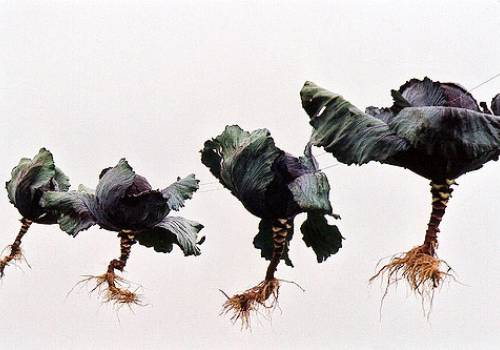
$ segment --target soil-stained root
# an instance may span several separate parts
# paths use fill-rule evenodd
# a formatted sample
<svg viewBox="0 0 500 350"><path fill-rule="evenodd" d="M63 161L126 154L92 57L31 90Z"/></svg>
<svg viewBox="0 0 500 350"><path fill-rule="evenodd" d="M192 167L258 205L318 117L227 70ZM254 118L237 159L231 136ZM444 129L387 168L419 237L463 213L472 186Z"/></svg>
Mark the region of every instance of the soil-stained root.
<svg viewBox="0 0 500 350"><path fill-rule="evenodd" d="M447 276L454 278L451 267L443 260L439 259L436 254L436 250L438 246L437 234L440 232L439 225L444 215L447 204L453 190L450 186L457 183L452 180L446 180L445 184L437 184L431 181L432 205L432 210L424 243L416 247L405 253L394 256L389 263L381 268L374 276L370 278L370 282L379 277L385 278L387 282L386 290L384 297L387 293L390 286L402 280L406 280L413 291L414 291L424 299L430 298L431 304L434 289L439 287Z"/></svg>
<svg viewBox="0 0 500 350"><path fill-rule="evenodd" d="M379 277L386 278L388 287L403 279L407 281L411 289L423 297L430 296L435 288L439 287L445 278L452 275L450 266L443 260L429 254L427 248L422 245L414 248L407 252L397 256L393 257L391 261L380 269L376 275L370 278L370 282Z"/></svg>
<svg viewBox="0 0 500 350"><path fill-rule="evenodd" d="M242 329L250 328L251 324L251 314L259 311L263 309L270 311L274 310L278 305L278 301L280 282L274 275L280 262L285 247L287 243L286 240L288 233L292 228L291 220L283 219L278 219L272 229L273 231L273 240L274 246L271 261L268 267L265 280L255 286L241 293L230 297L222 291L221 292L228 298L224 304L221 314L231 314L230 318L233 323L240 321Z"/></svg>
<svg viewBox="0 0 500 350"><path fill-rule="evenodd" d="M96 285L91 292L98 291L101 296L104 303L112 302L118 307L126 305L142 305L139 295L134 291L129 290L130 284L124 279L116 274L115 270L123 272L130 254L131 246L136 243L133 231L127 230L122 230L118 235L121 240L120 246L121 252L119 259L114 259L109 263L107 272L98 276L90 276L81 282L88 282L95 279Z"/></svg>
<svg viewBox="0 0 500 350"><path fill-rule="evenodd" d="M14 243L8 246L7 249L10 249L10 253L4 257L0 261L0 278L3 278L4 274L5 267L12 263L16 261L20 261L25 260L22 253L21 246L22 239L29 229L32 223L29 219L24 218L20 220L22 224L19 232L15 239Z"/></svg>
<svg viewBox="0 0 500 350"><path fill-rule="evenodd" d="M237 294L231 297L225 296L229 298L223 305L222 314L231 314L230 320L234 323L241 321L241 328L250 328L251 322L251 316L252 312L257 312L262 308L272 310L278 306L278 300L280 284L278 279L273 278L272 280L265 280L256 286L249 289L240 294Z"/></svg>

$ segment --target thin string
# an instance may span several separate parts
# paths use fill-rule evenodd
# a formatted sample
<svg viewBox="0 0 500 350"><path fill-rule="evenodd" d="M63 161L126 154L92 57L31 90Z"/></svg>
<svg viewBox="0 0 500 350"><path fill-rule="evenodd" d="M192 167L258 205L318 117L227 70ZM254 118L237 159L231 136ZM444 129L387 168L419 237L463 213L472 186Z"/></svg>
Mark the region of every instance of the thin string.
<svg viewBox="0 0 500 350"><path fill-rule="evenodd" d="M495 79L499 77L500 77L500 73L498 73L496 74L485 81L475 86L469 90L468 90L469 92L474 90L478 88Z"/></svg>
<svg viewBox="0 0 500 350"><path fill-rule="evenodd" d="M207 182L199 183L199 186L203 186L207 185L216 184L220 182L218 181L213 181L211 182Z"/></svg>
<svg viewBox="0 0 500 350"><path fill-rule="evenodd" d="M500 73L498 73L494 75L486 80L475 86L470 89L465 89L466 91L470 93L475 90L484 85L499 77L500 77ZM451 103L458 100L462 98L461 96L458 97L448 102L449 103Z"/></svg>
<svg viewBox="0 0 500 350"><path fill-rule="evenodd" d="M197 192L199 193L209 192L221 190L225 188L221 187L219 188L205 190L201 190Z"/></svg>
<svg viewBox="0 0 500 350"><path fill-rule="evenodd" d="M327 169L341 165L341 163L334 163L336 164L332 164L328 166L324 167L320 169L317 170L319 171L323 171Z"/></svg>

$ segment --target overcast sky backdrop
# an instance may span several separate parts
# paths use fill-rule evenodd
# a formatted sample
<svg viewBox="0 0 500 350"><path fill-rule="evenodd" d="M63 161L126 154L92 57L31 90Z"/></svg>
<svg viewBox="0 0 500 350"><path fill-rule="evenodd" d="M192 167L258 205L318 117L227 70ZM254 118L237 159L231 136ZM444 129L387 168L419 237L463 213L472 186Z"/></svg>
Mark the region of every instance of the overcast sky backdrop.
<svg viewBox="0 0 500 350"><path fill-rule="evenodd" d="M56 164L70 176L72 184L95 187L99 172L125 156L138 173L147 176L154 187L162 187L194 171L203 183L215 180L201 163L199 152L204 141L219 134L226 124L238 124L247 130L268 127L279 147L298 156L311 134L307 116L300 106L299 91L305 80L311 80L343 95L359 107L391 104L389 91L413 77L458 82L470 89L500 71L500 1L193 1L14 1L0 1L0 179L7 181L19 158L34 155L42 145L54 152ZM9 268L0 288L0 348L5 349L329 349L438 349L497 348L500 341L500 258L499 163L487 164L482 170L461 177L442 225L439 254L453 266L463 284L446 284L436 296L430 322L423 317L419 301L402 286L387 297L380 322L378 309L382 288L367 283L379 259L421 243L431 208L428 181L406 170L376 163L361 167L336 166L327 170L334 210L343 216L338 225L346 238L341 252L320 265L297 233L290 249L296 268L279 266L278 277L299 282L307 291L283 284L280 296L281 313L276 312L271 323L264 320L245 333L218 314L224 299L218 287L230 293L252 286L263 278L266 264L251 244L259 222L226 190L197 193L180 214L203 223L207 238L201 257L184 258L179 250L167 255L135 245L124 277L142 284L147 307L115 312L82 289L65 296L82 275L103 273L109 261L120 253L116 234L93 227L73 240L54 226L33 225L22 246L33 269ZM1 247L10 243L19 229L19 215L4 191L0 197ZM500 78L473 91L477 99L489 101L500 89ZM320 156L321 167L336 163L331 155Z"/></svg>

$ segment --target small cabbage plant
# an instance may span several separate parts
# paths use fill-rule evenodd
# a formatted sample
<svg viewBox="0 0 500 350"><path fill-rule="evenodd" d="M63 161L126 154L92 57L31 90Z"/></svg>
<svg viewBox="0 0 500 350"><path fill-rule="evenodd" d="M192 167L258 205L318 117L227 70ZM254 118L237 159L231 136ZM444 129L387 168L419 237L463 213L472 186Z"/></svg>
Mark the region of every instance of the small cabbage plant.
<svg viewBox="0 0 500 350"><path fill-rule="evenodd" d="M264 280L256 286L231 297L225 295L228 299L224 305L223 312L231 312L233 321L241 320L243 327L249 327L250 313L262 309L271 309L276 306L281 280L274 276L281 259L289 266L293 265L288 253L288 246L294 232L294 218L301 213L307 213L307 218L301 227L304 243L313 249L320 264L342 247L342 236L336 226L328 224L325 214L338 218L333 212L329 198L330 186L325 174L318 169L318 165L311 152L311 146L307 144L303 157L296 157L283 151L276 146L268 130L261 129L250 132L245 131L236 125L227 126L222 134L211 140L206 141L202 152L202 161L216 178L237 198L249 212L260 218L259 231L253 242L255 247L260 250L262 257L270 261Z"/></svg>
<svg viewBox="0 0 500 350"><path fill-rule="evenodd" d="M121 159L116 166L104 169L100 174L98 184L95 191L80 185L78 191L45 193L41 201L44 208L61 212L58 221L61 229L74 237L81 231L95 225L107 230L118 232L121 252L119 258L111 260L105 273L98 276L91 276L88 280L95 278L97 282L96 289L104 291L104 301L110 301L119 305L140 303L139 296L127 287L127 282L114 272L124 270L133 245L137 242L158 252L167 253L171 252L174 244L179 246L186 256L200 254L199 244L204 241L197 236L204 225L178 216L168 216L172 210L178 211L198 188L198 181L193 174L182 179L178 178L176 182L162 190L154 190L144 176L137 175L125 159Z"/></svg>
<svg viewBox="0 0 500 350"><path fill-rule="evenodd" d="M374 276L387 277L387 288L402 279L407 281L412 289L425 299L432 298L434 289L441 285L443 279L453 274L448 264L437 256L439 226L444 215L453 190L451 186L456 184L455 179L468 172L479 169L487 162L498 159L500 152L500 94L492 100L490 112L485 102L479 104L467 90L455 83L440 83L426 77L422 80L412 79L396 90L391 91L395 103L389 108L367 107L364 113L339 95L331 92L311 82L306 82L301 92L302 104L309 117L313 128L311 143L331 153L342 163L360 165L373 161L405 168L431 181L432 208L423 243L403 254L397 255Z"/></svg>
<svg viewBox="0 0 500 350"><path fill-rule="evenodd" d="M4 269L10 264L24 259L22 253L21 246L22 240L32 223L45 224L49 225L57 223L57 213L50 209L44 208L40 205L40 199L44 193L48 191L59 192L67 192L70 186L69 179L60 169L55 166L52 154L46 148L41 148L36 156L32 159L26 158L22 158L17 166L13 168L11 178L6 184L9 201L17 208L21 216L21 228L13 243L9 247L9 254L0 259L0 278L4 276Z"/></svg>

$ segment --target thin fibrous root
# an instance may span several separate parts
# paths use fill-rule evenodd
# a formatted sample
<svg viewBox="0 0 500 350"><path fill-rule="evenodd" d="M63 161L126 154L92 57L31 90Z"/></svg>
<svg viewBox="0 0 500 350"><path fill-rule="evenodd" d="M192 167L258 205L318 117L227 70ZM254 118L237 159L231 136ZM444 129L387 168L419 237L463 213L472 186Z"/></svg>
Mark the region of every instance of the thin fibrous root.
<svg viewBox="0 0 500 350"><path fill-rule="evenodd" d="M267 310L274 310L278 305L280 282L277 278L263 281L256 286L249 289L240 294L237 294L229 298L222 290L221 292L229 299L223 304L223 308L221 314L231 314L230 320L234 323L241 320L241 327L246 329L250 328L250 317L253 312L258 312L263 308Z"/></svg>
<svg viewBox="0 0 500 350"><path fill-rule="evenodd" d="M287 236L293 232L293 218L287 218L285 219L278 219L273 222L272 231L273 249L271 259L267 269L265 279L256 286L249 289L240 294L229 297L225 292L221 291L227 298L222 309L221 314L231 314L230 318L233 323L241 320L241 329L247 329L251 327L250 320L252 313L257 313L262 309L266 310L270 312L279 306L278 300L280 284L280 280L274 277L287 243Z"/></svg>
<svg viewBox="0 0 500 350"><path fill-rule="evenodd" d="M23 237L27 232L32 223L29 219L24 218L20 220L22 224L21 228L18 234L15 239L14 243L6 247L4 250L10 249L10 253L1 259L0 260L0 278L3 278L5 269L7 265L13 264L20 261L25 261L29 268L30 266L26 260L22 252L21 246L21 242Z"/></svg>
<svg viewBox="0 0 500 350"><path fill-rule="evenodd" d="M381 307L391 285L395 285L401 280L406 280L412 290L422 298L422 305L424 310L424 314L430 315L433 299L435 289L439 287L446 278L450 277L455 280L452 269L445 261L438 258L436 252L439 244L438 240L439 226L443 218L448 202L451 197L453 190L451 186L457 183L451 179L446 180L437 182L431 180L432 209L425 236L424 244L416 247L405 253L394 256L389 263L381 268L374 276L370 278L370 282L378 277L382 277L382 283L386 279L387 283L384 294L381 301ZM429 307L426 312L425 302L429 300Z"/></svg>
<svg viewBox="0 0 500 350"><path fill-rule="evenodd" d="M425 245L415 247L406 253L395 255L389 263L382 267L374 276L370 278L370 282L380 277L387 282L384 297L387 295L390 285L396 284L401 280L406 280L410 286L411 290L421 296L423 301L428 300L432 303L434 289L439 287L448 276L455 280L452 268L443 260L439 259L435 256L429 254L428 249Z"/></svg>
<svg viewBox="0 0 500 350"><path fill-rule="evenodd" d="M12 264L16 265L16 262L20 262L25 261L27 264L29 268L30 266L27 262L20 248L16 249L12 249L13 245L9 245L4 249L10 249L10 253L6 256L0 260L0 278L3 278L5 274L5 271L4 271L6 267Z"/></svg>
<svg viewBox="0 0 500 350"><path fill-rule="evenodd" d="M123 278L111 272L109 272L96 276L86 276L86 278L77 284L92 282L90 281L95 281L95 286L89 293L97 292L101 297L103 303L112 303L117 307L136 305L143 306L140 296L136 293L138 288L134 291L129 290L130 283Z"/></svg>
<svg viewBox="0 0 500 350"><path fill-rule="evenodd" d="M121 230L118 234L120 241L120 257L111 261L108 266L107 272L98 276L90 276L79 283L83 283L88 282L92 280L96 280L96 286L90 291L93 292L97 290L102 297L103 303L111 302L118 308L125 305L138 305L143 306L139 296L136 293L137 290L133 292L128 289L130 283L115 274L115 270L123 271L130 255L131 248L136 242L134 232L130 230Z"/></svg>

